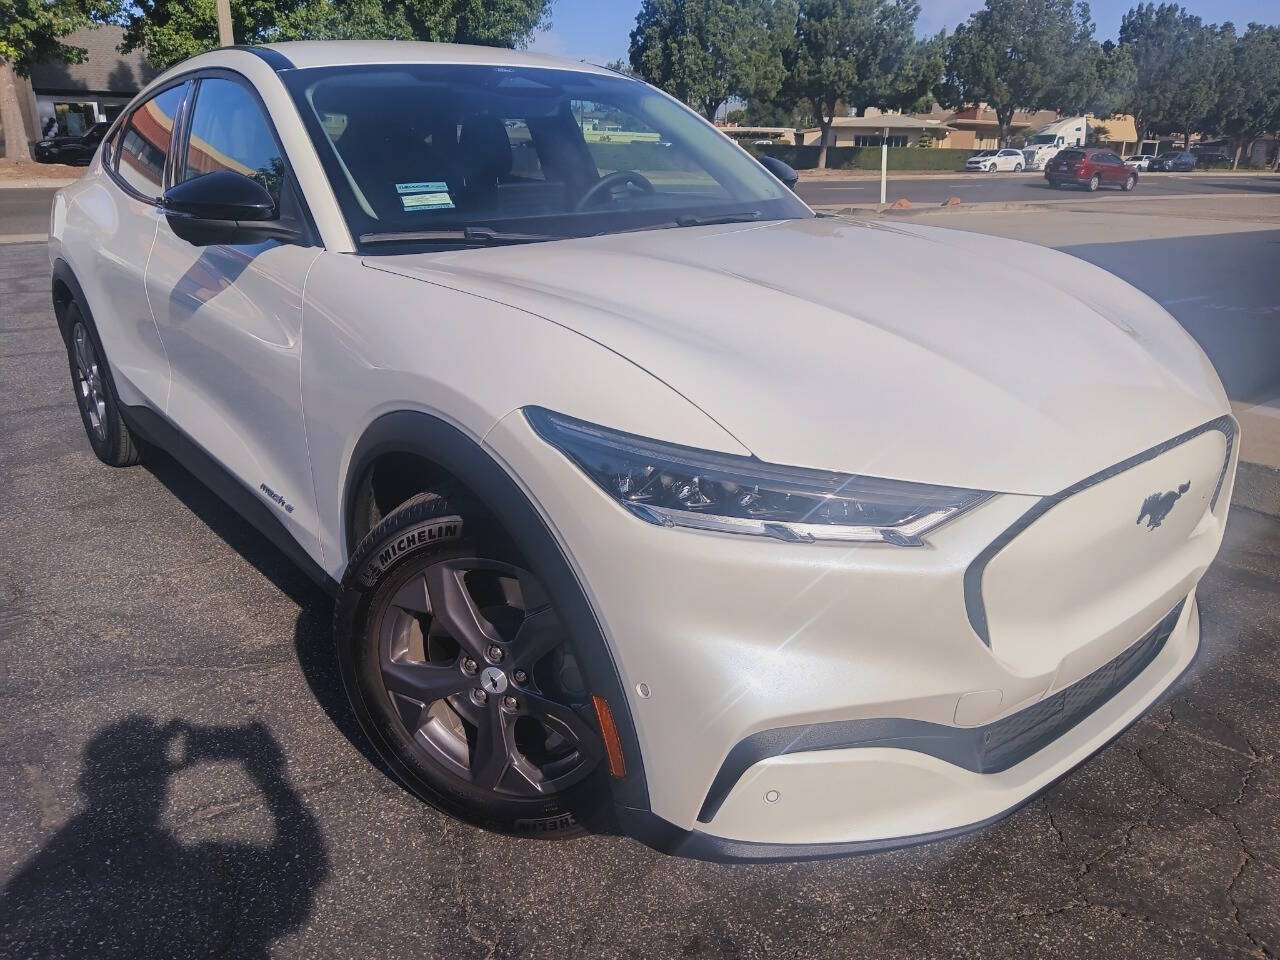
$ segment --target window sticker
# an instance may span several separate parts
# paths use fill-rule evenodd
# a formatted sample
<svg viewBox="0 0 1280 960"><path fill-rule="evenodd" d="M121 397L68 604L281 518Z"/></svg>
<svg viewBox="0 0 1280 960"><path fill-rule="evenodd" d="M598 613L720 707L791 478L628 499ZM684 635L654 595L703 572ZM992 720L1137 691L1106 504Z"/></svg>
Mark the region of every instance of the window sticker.
<svg viewBox="0 0 1280 960"><path fill-rule="evenodd" d="M414 212L438 209L453 209L454 205L450 196L447 183L440 181L427 181L423 182L397 183L396 190L401 196L402 205L405 212Z"/></svg>

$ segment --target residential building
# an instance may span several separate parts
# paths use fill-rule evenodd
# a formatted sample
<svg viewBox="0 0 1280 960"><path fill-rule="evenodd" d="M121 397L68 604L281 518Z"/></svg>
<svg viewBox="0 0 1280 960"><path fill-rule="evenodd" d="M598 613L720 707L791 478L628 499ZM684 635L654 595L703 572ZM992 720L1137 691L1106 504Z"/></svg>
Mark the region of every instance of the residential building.
<svg viewBox="0 0 1280 960"><path fill-rule="evenodd" d="M39 63L33 65L29 80L18 79L18 96L29 131L36 138L58 135L80 135L96 122L112 120L157 72L148 66L140 49L124 55L117 50L123 38L123 29L116 26L78 29L64 38L63 43L86 50L86 59L79 64Z"/></svg>

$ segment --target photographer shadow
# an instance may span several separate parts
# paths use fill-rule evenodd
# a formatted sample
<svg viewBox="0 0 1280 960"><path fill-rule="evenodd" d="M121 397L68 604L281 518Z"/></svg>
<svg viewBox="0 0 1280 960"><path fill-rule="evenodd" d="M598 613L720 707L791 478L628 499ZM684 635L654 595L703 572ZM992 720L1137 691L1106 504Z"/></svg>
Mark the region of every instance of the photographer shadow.
<svg viewBox="0 0 1280 960"><path fill-rule="evenodd" d="M10 880L0 897L7 949L23 957L129 957L204 956L269 957L272 941L302 926L311 911L316 890L328 875L328 856L318 821L286 781L283 752L264 725L253 723L230 727L204 727L177 721L161 724L149 716L134 714L99 731L85 748L78 785L86 804ZM272 819L272 837L267 843L223 840L184 844L163 823L170 780L178 773L211 761L239 763L260 795L255 801Z"/></svg>

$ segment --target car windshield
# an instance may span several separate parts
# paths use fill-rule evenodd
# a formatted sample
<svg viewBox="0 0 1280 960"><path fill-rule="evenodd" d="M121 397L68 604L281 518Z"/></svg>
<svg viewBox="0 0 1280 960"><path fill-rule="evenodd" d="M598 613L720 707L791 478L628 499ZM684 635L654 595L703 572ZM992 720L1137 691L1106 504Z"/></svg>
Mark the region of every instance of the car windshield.
<svg viewBox="0 0 1280 960"><path fill-rule="evenodd" d="M1050 145L1054 143L1056 139L1056 135L1052 134L1039 134L1030 138L1027 142L1028 145Z"/></svg>
<svg viewBox="0 0 1280 960"><path fill-rule="evenodd" d="M525 242L718 221L808 218L813 214L757 161L686 108L641 82L618 75L582 71L507 66L397 64L305 69L283 74L320 156L349 227L361 245Z"/></svg>

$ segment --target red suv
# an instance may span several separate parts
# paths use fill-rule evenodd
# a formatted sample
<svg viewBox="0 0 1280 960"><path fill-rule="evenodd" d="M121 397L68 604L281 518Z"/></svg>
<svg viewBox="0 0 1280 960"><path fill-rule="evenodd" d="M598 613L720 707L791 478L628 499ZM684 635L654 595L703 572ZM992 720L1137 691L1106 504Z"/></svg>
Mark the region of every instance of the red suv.
<svg viewBox="0 0 1280 960"><path fill-rule="evenodd" d="M1123 191L1130 191L1137 185L1138 175L1136 170L1126 166L1121 158L1113 152L1105 148L1087 147L1060 150L1046 165L1045 178L1053 188L1058 188L1065 184L1081 186L1093 193L1103 184L1120 187Z"/></svg>

